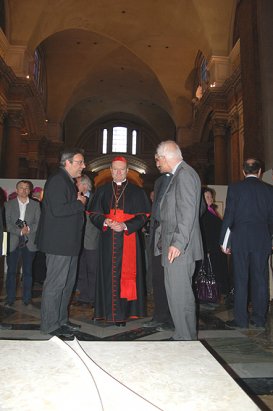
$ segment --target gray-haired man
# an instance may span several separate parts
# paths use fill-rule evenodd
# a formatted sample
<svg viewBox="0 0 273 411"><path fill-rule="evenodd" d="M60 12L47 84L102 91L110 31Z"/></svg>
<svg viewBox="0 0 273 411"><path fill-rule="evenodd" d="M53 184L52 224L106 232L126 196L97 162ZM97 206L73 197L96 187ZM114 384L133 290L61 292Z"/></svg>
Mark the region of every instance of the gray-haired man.
<svg viewBox="0 0 273 411"><path fill-rule="evenodd" d="M77 290L79 294L75 302L76 305L94 304L95 296L95 286L98 261L98 248L100 235L100 231L91 222L89 216L89 210L92 198L92 184L90 179L87 175L83 175L77 179L77 185L78 191L87 197L86 210L86 214L84 232L83 246L80 254L78 268Z"/></svg>
<svg viewBox="0 0 273 411"><path fill-rule="evenodd" d="M161 223L155 241L158 249L157 252L162 255L162 264L164 268L165 285L168 302L175 328L175 331L172 339L177 340L195 340L197 337L195 300L192 288L192 279L195 267L195 262L203 258L203 249L199 223L200 200L201 190L200 180L196 172L183 159L181 151L177 144L173 141L168 141L160 142L155 157L157 166L161 173L168 172L174 174L162 198L160 205L160 215Z"/></svg>

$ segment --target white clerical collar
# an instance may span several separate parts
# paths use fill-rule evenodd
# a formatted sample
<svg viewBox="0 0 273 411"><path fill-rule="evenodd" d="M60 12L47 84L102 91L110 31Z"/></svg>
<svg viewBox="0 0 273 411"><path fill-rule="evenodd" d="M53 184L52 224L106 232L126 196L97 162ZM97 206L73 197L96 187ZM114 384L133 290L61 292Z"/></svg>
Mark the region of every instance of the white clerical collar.
<svg viewBox="0 0 273 411"><path fill-rule="evenodd" d="M175 173L178 167L182 162L183 161L182 159L179 163L178 162L174 168L173 167L172 174L176 174Z"/></svg>
<svg viewBox="0 0 273 411"><path fill-rule="evenodd" d="M116 182L114 181L116 185L121 186L125 181L126 183L126 179L124 179L124 180L120 182Z"/></svg>
<svg viewBox="0 0 273 411"><path fill-rule="evenodd" d="M254 174L249 174L245 176L245 178L252 177L258 178L258 176Z"/></svg>

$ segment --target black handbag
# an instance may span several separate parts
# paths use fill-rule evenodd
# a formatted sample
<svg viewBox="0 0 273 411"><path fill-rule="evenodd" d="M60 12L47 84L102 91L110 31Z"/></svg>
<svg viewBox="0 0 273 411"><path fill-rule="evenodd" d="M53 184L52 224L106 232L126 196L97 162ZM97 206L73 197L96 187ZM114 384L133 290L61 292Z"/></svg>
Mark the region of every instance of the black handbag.
<svg viewBox="0 0 273 411"><path fill-rule="evenodd" d="M210 303L214 303L218 301L219 297L219 289L216 283L212 268L210 257L206 256L203 261L197 274L195 280L195 288L196 298L201 302Z"/></svg>

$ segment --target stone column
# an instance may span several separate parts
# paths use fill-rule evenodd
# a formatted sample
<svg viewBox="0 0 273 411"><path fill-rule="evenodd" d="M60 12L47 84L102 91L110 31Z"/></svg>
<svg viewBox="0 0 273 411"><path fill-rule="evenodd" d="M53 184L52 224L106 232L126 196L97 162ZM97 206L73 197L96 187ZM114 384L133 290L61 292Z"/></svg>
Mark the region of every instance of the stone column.
<svg viewBox="0 0 273 411"><path fill-rule="evenodd" d="M240 146L239 123L239 113L233 113L228 120L228 125L230 126L231 134L230 139L229 162L229 171L230 169L229 181L233 182L241 179L241 173L242 165L240 153Z"/></svg>
<svg viewBox="0 0 273 411"><path fill-rule="evenodd" d="M19 159L21 139L21 129L23 117L21 109L14 111L8 111L8 125L7 146L5 162L5 178L18 178L19 172Z"/></svg>
<svg viewBox="0 0 273 411"><path fill-rule="evenodd" d="M29 171L28 176L31 179L35 179L37 178L38 170L38 160L32 159L31 158L28 162Z"/></svg>
<svg viewBox="0 0 273 411"><path fill-rule="evenodd" d="M227 184L227 148L226 139L227 127L227 123L226 119L218 118L212 118L212 126L214 138L214 154L215 176L215 184L220 185Z"/></svg>
<svg viewBox="0 0 273 411"><path fill-rule="evenodd" d="M0 151L1 171L1 175L3 175L3 140L3 134L4 124L4 120L7 114L5 110L4 109L0 107Z"/></svg>
<svg viewBox="0 0 273 411"><path fill-rule="evenodd" d="M261 87L262 115L262 133L264 145L264 153L265 169L268 170L273 166L273 95L272 91L273 77L273 58L272 49L273 27L272 23L273 19L273 0L259 0L257 3L258 38L260 71Z"/></svg>
<svg viewBox="0 0 273 411"><path fill-rule="evenodd" d="M261 98L260 69L258 47L257 12L257 0L243 0L238 3L237 17L239 29L240 43L240 57L243 103L244 129L244 157L251 157L256 156L263 159L264 155L264 147L262 133L262 114L263 106Z"/></svg>
<svg viewBox="0 0 273 411"><path fill-rule="evenodd" d="M39 155L39 151L40 139L36 136L34 136L30 135L27 141L28 145L28 167L29 171L28 174L29 178L37 178L40 157Z"/></svg>
<svg viewBox="0 0 273 411"><path fill-rule="evenodd" d="M244 127L244 156L245 158L254 156L265 161L265 168L268 169L272 167L273 159L273 99L272 91L273 73L272 39L273 33L273 0L241 0L238 4L238 9L237 18L239 30L240 42L240 55L242 86L243 95Z"/></svg>

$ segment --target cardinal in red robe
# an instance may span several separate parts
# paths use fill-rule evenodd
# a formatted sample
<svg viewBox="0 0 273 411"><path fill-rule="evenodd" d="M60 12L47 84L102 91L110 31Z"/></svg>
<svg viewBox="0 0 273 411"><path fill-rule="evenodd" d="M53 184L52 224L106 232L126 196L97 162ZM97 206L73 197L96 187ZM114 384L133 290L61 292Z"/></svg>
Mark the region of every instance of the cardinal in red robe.
<svg viewBox="0 0 273 411"><path fill-rule="evenodd" d="M150 211L150 203L145 191L127 180L128 167L126 157L118 156L113 159L110 170L112 175L113 181L97 189L91 205L90 219L95 226L101 230L100 263L97 279L95 305L95 319L102 319L114 323L118 326L124 326L129 318L138 318L146 315L145 298L145 260L141 229L147 221Z"/></svg>

